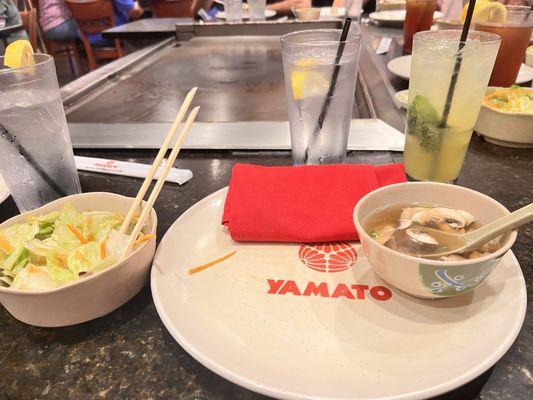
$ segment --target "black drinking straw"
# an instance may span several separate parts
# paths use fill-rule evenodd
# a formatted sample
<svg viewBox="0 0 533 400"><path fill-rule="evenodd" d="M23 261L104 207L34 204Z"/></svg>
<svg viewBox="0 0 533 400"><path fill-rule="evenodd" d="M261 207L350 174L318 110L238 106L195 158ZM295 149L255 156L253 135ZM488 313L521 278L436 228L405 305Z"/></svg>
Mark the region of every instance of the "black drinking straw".
<svg viewBox="0 0 533 400"><path fill-rule="evenodd" d="M4 125L0 123L0 137L4 138L8 142L15 147L18 152L27 162L56 193L62 197L67 195L54 181L44 170L40 165L33 157L18 141L5 127Z"/></svg>
<svg viewBox="0 0 533 400"><path fill-rule="evenodd" d="M332 97L334 93L340 69L340 62L345 48L345 44L352 20L351 18L346 18L344 22L343 29L340 38L340 42L337 51L334 63L334 67L328 90L326 98L324 102L315 127L312 136L310 145L307 146L304 157L304 164L308 161L310 148L318 136L322 128L329 109Z"/></svg>
<svg viewBox="0 0 533 400"><path fill-rule="evenodd" d="M462 62L462 56L461 51L466 44L468 34L475 6L476 0L470 0L465 20L462 31L457 55L454 66L449 88L448 89L445 105L440 124L439 128L443 129L446 127L457 82Z"/></svg>

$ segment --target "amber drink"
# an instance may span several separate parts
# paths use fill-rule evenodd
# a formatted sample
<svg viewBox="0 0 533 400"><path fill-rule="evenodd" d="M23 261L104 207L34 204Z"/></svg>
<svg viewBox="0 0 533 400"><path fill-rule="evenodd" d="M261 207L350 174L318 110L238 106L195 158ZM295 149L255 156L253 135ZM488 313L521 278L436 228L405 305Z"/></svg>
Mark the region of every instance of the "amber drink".
<svg viewBox="0 0 533 400"><path fill-rule="evenodd" d="M529 7L519 6L506 6L506 17L504 22L480 22L475 25L476 30L488 32L499 35L502 39L501 44L490 80L489 86L497 86L506 87L514 84L525 56L532 32L533 24L533 14Z"/></svg>
<svg viewBox="0 0 533 400"><path fill-rule="evenodd" d="M411 53L412 51L413 35L418 32L428 30L431 28L433 21L433 16L436 9L436 0L407 0L406 7L406 17L404 25L404 53Z"/></svg>

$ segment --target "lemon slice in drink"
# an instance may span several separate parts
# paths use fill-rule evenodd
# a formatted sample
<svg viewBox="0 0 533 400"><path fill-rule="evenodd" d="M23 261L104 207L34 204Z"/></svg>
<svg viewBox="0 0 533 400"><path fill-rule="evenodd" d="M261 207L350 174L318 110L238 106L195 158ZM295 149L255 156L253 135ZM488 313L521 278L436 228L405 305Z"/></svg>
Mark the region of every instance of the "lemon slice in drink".
<svg viewBox="0 0 533 400"><path fill-rule="evenodd" d="M466 3L462 9L460 18L462 22L465 22L466 17L468 8L469 7L469 3ZM490 0L478 0L475 5L474 10L474 15L475 15L480 6L490 2Z"/></svg>
<svg viewBox="0 0 533 400"><path fill-rule="evenodd" d="M497 2L489 2L481 5L477 8L475 10L473 18L475 22L480 23L492 22L495 23L502 23L506 21L506 10L505 6L501 3Z"/></svg>
<svg viewBox="0 0 533 400"><path fill-rule="evenodd" d="M291 80L293 99L296 100L300 100L311 97L320 96L324 96L328 93L329 83L328 78L318 71L312 69L313 66L317 65L317 61L313 59L301 59L295 62L295 66L291 73Z"/></svg>
<svg viewBox="0 0 533 400"><path fill-rule="evenodd" d="M506 18L506 10L504 5L498 2L489 0L478 0L474 8L473 18L473 22L483 23L486 22L494 22L496 23L505 22ZM465 21L469 3L464 5L461 14L461 21Z"/></svg>
<svg viewBox="0 0 533 400"><path fill-rule="evenodd" d="M35 64L34 55L33 49L29 41L25 40L17 40L6 47L4 58L4 65L13 68L17 68L34 65Z"/></svg>

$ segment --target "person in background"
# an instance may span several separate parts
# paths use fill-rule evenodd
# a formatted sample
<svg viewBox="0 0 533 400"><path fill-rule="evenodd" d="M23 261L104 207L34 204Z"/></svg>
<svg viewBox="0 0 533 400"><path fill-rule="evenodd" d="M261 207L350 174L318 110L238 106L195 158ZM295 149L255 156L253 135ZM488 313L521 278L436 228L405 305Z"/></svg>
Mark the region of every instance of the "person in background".
<svg viewBox="0 0 533 400"><path fill-rule="evenodd" d="M193 16L197 16L196 15L200 9L204 9L204 11L208 12L211 8L213 4L213 0L193 0L191 7L191 11Z"/></svg>
<svg viewBox="0 0 533 400"><path fill-rule="evenodd" d="M22 21L17 7L9 0L0 0L0 18L3 19L6 27L8 26L21 25ZM16 40L24 39L28 40L28 36L26 32L22 29L23 30L13 32L7 37L6 42L9 44Z"/></svg>
<svg viewBox="0 0 533 400"><path fill-rule="evenodd" d="M271 1L267 0L267 8L276 12L281 15L286 15L293 16L292 9L313 7L312 0L285 0L277 1L275 0Z"/></svg>
<svg viewBox="0 0 533 400"><path fill-rule="evenodd" d="M292 9L300 8L313 7L344 7L344 0L267 0L267 8L275 11L280 14L284 15L288 15L292 16ZM375 11L375 0L363 0L362 2L365 12L371 11Z"/></svg>
<svg viewBox="0 0 533 400"><path fill-rule="evenodd" d="M139 5L137 1L133 0L111 0L113 6L116 26L122 25L129 22L133 20L139 19L143 13L143 9ZM98 47L107 47L113 45L111 40L103 39L101 34L88 34L87 37L89 41L93 46Z"/></svg>
<svg viewBox="0 0 533 400"><path fill-rule="evenodd" d="M63 0L39 0L39 23L46 37L51 40L73 40L79 38L78 27L74 19L73 19L70 11Z"/></svg>
<svg viewBox="0 0 533 400"><path fill-rule="evenodd" d="M344 7L344 0L267 0L267 9L275 11L279 14L293 16L292 10L297 8L316 7ZM212 7L213 0L194 0L191 8L194 16L201 8L207 11ZM371 6L375 9L375 0L363 0L364 7Z"/></svg>
<svg viewBox="0 0 533 400"><path fill-rule="evenodd" d="M292 8L297 8L312 7L312 0L267 0L267 9L273 10L282 15L292 15ZM213 0L194 0L191 9L194 16L202 8L207 12L212 6ZM333 1L329 0L330 4Z"/></svg>
<svg viewBox="0 0 533 400"><path fill-rule="evenodd" d="M114 10L115 18L116 25L123 25L131 20L135 20L140 18L143 12L142 8L137 1L133 0L112 0Z"/></svg>

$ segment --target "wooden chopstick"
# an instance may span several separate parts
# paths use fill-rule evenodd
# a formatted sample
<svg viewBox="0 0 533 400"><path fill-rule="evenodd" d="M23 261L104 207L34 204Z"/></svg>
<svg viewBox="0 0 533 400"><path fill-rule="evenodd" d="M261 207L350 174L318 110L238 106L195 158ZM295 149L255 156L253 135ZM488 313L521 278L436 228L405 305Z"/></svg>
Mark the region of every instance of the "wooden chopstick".
<svg viewBox="0 0 533 400"><path fill-rule="evenodd" d="M170 154L167 162L164 166L158 179L148 199L146 204L143 208L140 216L133 230L120 259L124 259L130 252L136 239L140 232L161 190L167 176L175 161L185 139L193 123L200 108L197 106L191 111L171 153Z"/></svg>
<svg viewBox="0 0 533 400"><path fill-rule="evenodd" d="M125 233L130 224L135 213L144 198L156 172L177 132L178 128L187 112L194 97L198 89L197 87L193 87L189 92L185 98L168 133L145 179L121 226L119 232L121 233Z"/></svg>

